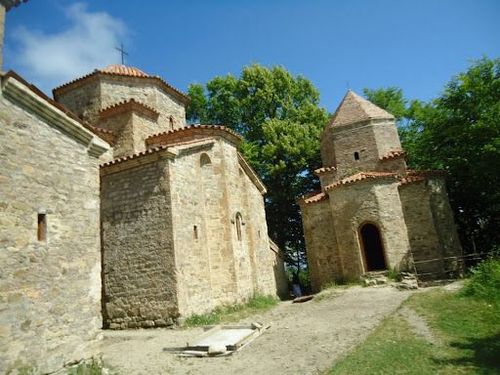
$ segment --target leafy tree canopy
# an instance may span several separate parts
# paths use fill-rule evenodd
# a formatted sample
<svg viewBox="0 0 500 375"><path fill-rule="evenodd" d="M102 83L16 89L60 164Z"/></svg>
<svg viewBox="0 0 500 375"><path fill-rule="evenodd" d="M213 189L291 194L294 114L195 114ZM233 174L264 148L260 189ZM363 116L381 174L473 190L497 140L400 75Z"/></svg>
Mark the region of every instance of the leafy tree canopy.
<svg viewBox="0 0 500 375"><path fill-rule="evenodd" d="M500 157L500 59L490 59L484 58L473 63L467 71L456 76L446 85L443 93L436 99L428 103L405 100L401 90L396 88L365 90L365 94L369 100L393 113L397 117L403 145L409 155L409 163L411 167L423 169L446 169L450 175L448 185L450 198L462 239L462 244L467 251L487 251L500 248Z"/></svg>
<svg viewBox="0 0 500 375"><path fill-rule="evenodd" d="M239 77L230 75L214 78L205 85L195 84L189 86L188 93L192 101L187 112L188 121L224 125L240 133L245 139L241 148L242 153L256 170L269 190L265 200L269 232L274 241L286 252L289 262L297 262L304 256L304 246L301 219L296 200L302 194L313 189L316 182L310 171L320 165L319 143L320 133L327 122L327 112L319 106L319 94L310 81L301 76L292 76L284 67L277 66L270 68L255 64L244 68Z"/></svg>

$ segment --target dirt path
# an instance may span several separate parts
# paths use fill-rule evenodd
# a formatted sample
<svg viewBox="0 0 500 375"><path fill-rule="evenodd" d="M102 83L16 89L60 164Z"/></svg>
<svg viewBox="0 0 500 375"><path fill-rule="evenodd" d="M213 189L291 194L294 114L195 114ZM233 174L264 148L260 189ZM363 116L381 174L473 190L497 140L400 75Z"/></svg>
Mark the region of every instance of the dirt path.
<svg viewBox="0 0 500 375"><path fill-rule="evenodd" d="M353 287L334 295L300 304L282 302L273 310L240 322L247 323L258 321L271 324L271 328L242 350L229 357L201 358L182 358L168 350L180 347L203 332L202 328L181 330L162 329L129 331L106 331L103 343L103 359L122 374L274 374L314 374L319 373L330 367L333 362L365 338L385 316L395 311L412 292L399 291L391 287L373 287L369 288Z"/></svg>

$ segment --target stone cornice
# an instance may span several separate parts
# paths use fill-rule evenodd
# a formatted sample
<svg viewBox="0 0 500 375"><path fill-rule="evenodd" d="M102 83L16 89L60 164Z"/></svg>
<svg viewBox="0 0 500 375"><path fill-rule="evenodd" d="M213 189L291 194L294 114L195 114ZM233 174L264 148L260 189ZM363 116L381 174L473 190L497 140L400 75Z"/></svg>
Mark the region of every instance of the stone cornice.
<svg viewBox="0 0 500 375"><path fill-rule="evenodd" d="M109 145L103 140L97 137L80 123L66 114L43 97L29 87L12 71L2 77L2 95L13 103L26 110L34 114L48 125L58 129L71 138L77 141L88 148L88 152L91 156L98 157L109 149Z"/></svg>
<svg viewBox="0 0 500 375"><path fill-rule="evenodd" d="M262 195L266 194L267 190L265 186L251 166L248 163L242 155L238 152L238 160L240 165L250 179L258 189Z"/></svg>

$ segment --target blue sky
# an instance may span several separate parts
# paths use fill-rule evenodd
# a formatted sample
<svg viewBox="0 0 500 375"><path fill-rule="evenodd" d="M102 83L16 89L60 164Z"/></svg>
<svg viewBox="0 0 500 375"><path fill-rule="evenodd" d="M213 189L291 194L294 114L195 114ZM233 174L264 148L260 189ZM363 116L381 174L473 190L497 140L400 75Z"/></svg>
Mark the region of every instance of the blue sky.
<svg viewBox="0 0 500 375"><path fill-rule="evenodd" d="M243 66L256 62L266 65L282 65L294 74L300 74L310 79L321 93L321 104L331 112L335 109L348 87L360 93L364 87L373 88L392 86L402 87L407 97L428 100L438 95L447 81L454 75L466 69L471 60L485 56L500 57L500 1L496 0L350 0L150 0L146 1L92 0L87 1L53 0L31 0L11 10L7 16L4 69L13 69L47 92L53 87L103 66L120 62L119 53L113 48L123 42L129 55L125 63L160 76L184 92L192 82L204 83L217 75L238 74Z"/></svg>

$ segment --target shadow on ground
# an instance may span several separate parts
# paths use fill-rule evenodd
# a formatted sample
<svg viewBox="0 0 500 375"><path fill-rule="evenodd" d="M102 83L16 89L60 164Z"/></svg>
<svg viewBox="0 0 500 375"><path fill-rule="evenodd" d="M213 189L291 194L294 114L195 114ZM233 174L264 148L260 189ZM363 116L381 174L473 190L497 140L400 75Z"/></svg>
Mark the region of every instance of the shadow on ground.
<svg viewBox="0 0 500 375"><path fill-rule="evenodd" d="M482 338L467 338L462 342L453 342L450 344L452 347L470 352L470 355L460 357L451 359L440 359L435 361L443 365L472 366L476 367L479 371L479 373L483 373L487 374L492 373L500 373L500 333L493 336Z"/></svg>

